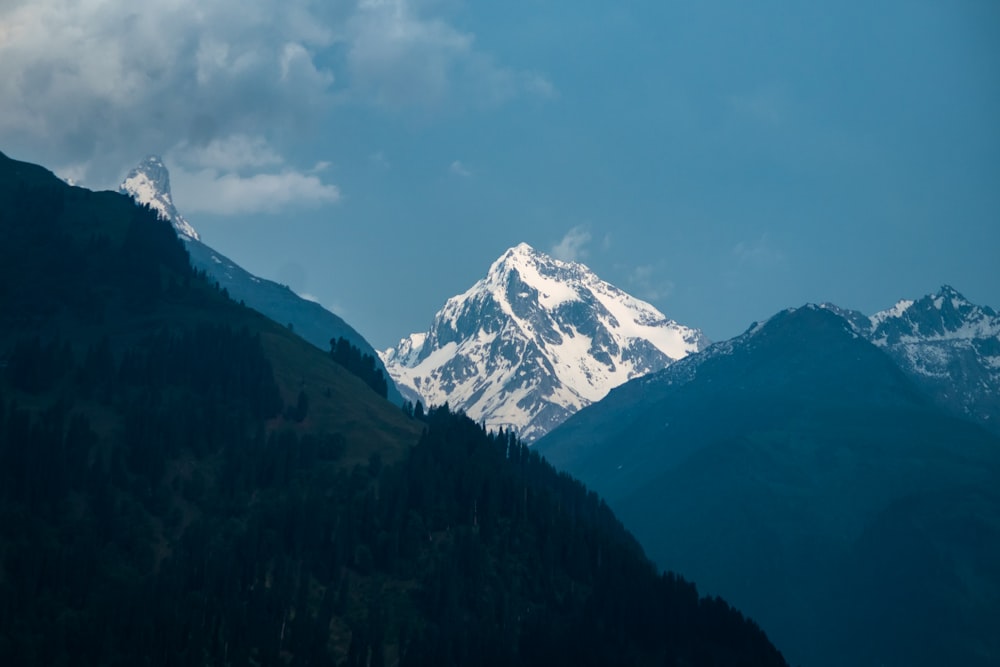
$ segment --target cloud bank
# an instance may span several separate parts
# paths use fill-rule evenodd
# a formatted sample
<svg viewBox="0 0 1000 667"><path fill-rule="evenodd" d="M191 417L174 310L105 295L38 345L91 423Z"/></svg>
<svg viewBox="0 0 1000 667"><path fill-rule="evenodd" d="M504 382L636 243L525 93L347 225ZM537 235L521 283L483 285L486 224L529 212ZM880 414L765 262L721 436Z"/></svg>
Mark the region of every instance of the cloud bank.
<svg viewBox="0 0 1000 667"><path fill-rule="evenodd" d="M537 72L515 70L498 65L492 57L476 48L474 35L457 29L440 18L421 16L415 3L404 0L362 0L347 23L347 70L351 79L352 92L376 104L392 108L415 106L434 109L453 102L458 91L462 102L482 106L500 103L524 93L548 97L554 95L554 88L546 78Z"/></svg>
<svg viewBox="0 0 1000 667"><path fill-rule="evenodd" d="M127 169L146 153L183 155L232 196L230 205L215 206L236 212L265 199L251 196L249 185L267 190L282 183L315 202L334 201L336 189L308 170L287 164L285 145L310 138L341 104L366 105L394 113L416 107L424 111L461 104L494 104L521 94L552 95L552 85L539 74L506 69L476 47L474 36L437 17L425 15L411 0L331 0L323 4L304 0L152 0L138 5L124 0L10 0L0 3L0 134L3 151L46 163L90 187L114 187Z"/></svg>
<svg viewBox="0 0 1000 667"><path fill-rule="evenodd" d="M314 206L337 203L341 195L337 186L323 182L319 175L329 166L329 162L322 162L307 170L295 169L261 136L233 135L198 146L184 142L173 149L164 157L171 171L172 186L176 201L188 212L202 212L223 215L236 215L259 212L275 212L289 207Z"/></svg>
<svg viewBox="0 0 1000 667"><path fill-rule="evenodd" d="M328 105L334 74L316 62L315 53L334 42L333 33L318 26L305 4L265 0L245 4L227 0L206 4L193 0L153 1L140 5L119 1L33 0L0 8L0 137L46 159L49 164L71 166L86 173L86 180L105 187L113 186L125 169L147 152L165 152L177 146L209 147L234 135L260 135L266 127L295 127L307 123Z"/></svg>
<svg viewBox="0 0 1000 667"><path fill-rule="evenodd" d="M174 190L182 194L176 198L183 203L184 211L229 215L263 212L275 212L292 205L313 205L336 203L340 198L340 191L336 186L323 183L317 176L305 174L292 170L275 173L262 173L244 177L233 173L221 173L213 168L191 172L175 168L171 173Z"/></svg>

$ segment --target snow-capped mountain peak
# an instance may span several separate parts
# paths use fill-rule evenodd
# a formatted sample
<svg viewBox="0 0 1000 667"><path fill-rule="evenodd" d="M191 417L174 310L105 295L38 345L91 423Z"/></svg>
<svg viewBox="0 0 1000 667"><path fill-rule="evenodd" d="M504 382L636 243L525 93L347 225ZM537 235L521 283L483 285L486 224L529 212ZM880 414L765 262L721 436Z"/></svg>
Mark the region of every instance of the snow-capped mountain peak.
<svg viewBox="0 0 1000 667"><path fill-rule="evenodd" d="M881 346L919 342L995 338L1000 335L1000 317L990 308L973 304L951 286L945 285L935 294L927 295L918 300L901 300L893 307L875 314L870 319L872 327L871 336L873 342Z"/></svg>
<svg viewBox="0 0 1000 667"><path fill-rule="evenodd" d="M908 299L902 299L896 303L893 307L879 312L870 317L870 321L873 326L877 327L884 322L902 317L905 313L916 302Z"/></svg>
<svg viewBox="0 0 1000 667"><path fill-rule="evenodd" d="M921 387L940 404L963 416L970 417L995 431L1000 427L1000 316L991 308L972 303L953 287L944 284L937 292L914 300L904 299L887 309L868 317L856 311L843 310L830 305L823 305L845 318L856 332L884 350Z"/></svg>
<svg viewBox="0 0 1000 667"><path fill-rule="evenodd" d="M193 227L176 209L173 203L170 187L169 173L161 158L155 155L150 155L128 173L118 189L121 193L131 196L135 201L148 206L157 211L160 218L170 222L183 240L201 240Z"/></svg>
<svg viewBox="0 0 1000 667"><path fill-rule="evenodd" d="M446 402L492 427L514 428L525 441L533 441L581 408L604 397L610 389L630 379L657 370L703 347L707 342L701 332L675 323L650 305L601 280L583 264L557 260L522 243L505 251L491 266L486 276L465 292L448 300L426 333L412 334L381 354L393 378L433 405Z"/></svg>

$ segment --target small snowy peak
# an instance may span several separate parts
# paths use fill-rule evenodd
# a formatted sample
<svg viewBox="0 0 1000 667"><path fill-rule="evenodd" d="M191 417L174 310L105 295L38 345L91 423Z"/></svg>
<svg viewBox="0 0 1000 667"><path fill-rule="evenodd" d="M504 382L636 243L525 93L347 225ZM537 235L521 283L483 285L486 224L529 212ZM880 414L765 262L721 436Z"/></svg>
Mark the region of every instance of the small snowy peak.
<svg viewBox="0 0 1000 667"><path fill-rule="evenodd" d="M288 325L302 338L322 350L328 350L330 339L343 337L364 354L375 356L379 355L365 338L341 318L307 295L298 295L285 285L253 275L225 256L201 242L198 234L191 224L178 212L173 203L168 170L160 156L151 155L129 172L121 184L118 191L131 197L138 203L148 206L156 211L160 218L170 222L180 238L186 242L192 266L203 272L228 292L232 299L243 303L282 325ZM404 398L393 383L388 389L388 399L398 405ZM387 375L379 360L376 364Z"/></svg>
<svg viewBox="0 0 1000 667"><path fill-rule="evenodd" d="M818 306L823 309L831 312L839 316L845 320L856 335L868 338L872 328L872 320L866 315L859 311L845 309L828 302Z"/></svg>
<svg viewBox="0 0 1000 667"><path fill-rule="evenodd" d="M983 339L1000 337L1000 318L991 308L973 304L952 287L945 285L935 294L927 295L917 300L901 300L893 307L875 314L870 319L872 327L872 341L883 346L888 345L934 341Z"/></svg>
<svg viewBox="0 0 1000 667"><path fill-rule="evenodd" d="M912 300L904 299L899 301L891 308L877 313L870 318L872 326L876 327L888 320L902 317L905 312L916 302Z"/></svg>
<svg viewBox="0 0 1000 667"><path fill-rule="evenodd" d="M678 325L650 304L635 297L602 280L582 263L558 260L534 249L525 242L507 251L491 268L485 284L478 284L465 294L480 292L487 285L493 295L507 298L512 310L523 300L547 313L559 330L579 330L573 316L593 314L610 330L614 330L619 338L647 340L671 359L677 359L701 348L707 342L699 331ZM514 284L521 286L515 294L511 288Z"/></svg>
<svg viewBox="0 0 1000 667"><path fill-rule="evenodd" d="M119 187L120 192L133 198L136 202L148 206L157 212L160 218L169 221L183 240L200 240L199 236L191 224L178 212L173 204L168 170L160 157L151 155L130 171Z"/></svg>
<svg viewBox="0 0 1000 667"><path fill-rule="evenodd" d="M900 300L892 307L872 315L861 329L863 336L882 349L913 379L941 404L994 430L1000 417L1000 316L991 308L972 303L953 287L944 284L938 292L914 300L908 299Z"/></svg>
<svg viewBox="0 0 1000 667"><path fill-rule="evenodd" d="M426 333L412 334L381 355L394 380L419 394L428 405L447 403L492 428L513 428L528 442L536 440L579 409L604 397L611 389L635 377L656 371L708 344L701 332L670 320L651 305L607 284L582 264L557 260L523 243L507 250L491 265L485 277L463 293L447 300Z"/></svg>
<svg viewBox="0 0 1000 667"><path fill-rule="evenodd" d="M426 339L426 334L422 333L415 333L400 341L397 347L384 350L379 352L379 356L385 364L395 363L407 366L415 363L420 354Z"/></svg>

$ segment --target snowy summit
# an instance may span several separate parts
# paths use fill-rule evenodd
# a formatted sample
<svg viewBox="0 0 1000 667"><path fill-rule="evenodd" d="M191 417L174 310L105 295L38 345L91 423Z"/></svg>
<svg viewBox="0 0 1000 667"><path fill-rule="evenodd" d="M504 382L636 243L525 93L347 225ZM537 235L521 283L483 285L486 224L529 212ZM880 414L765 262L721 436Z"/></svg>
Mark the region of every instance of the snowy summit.
<svg viewBox="0 0 1000 667"><path fill-rule="evenodd" d="M613 388L628 380L660 369L708 344L701 331L676 324L652 306L603 281L581 263L559 261L523 243L506 251L490 268L487 276L461 295L450 298L434 319L429 331L408 336L380 355L395 381L415 393L428 405L448 404L492 428L514 429L527 443L536 440L578 410L604 397Z"/></svg>
<svg viewBox="0 0 1000 667"><path fill-rule="evenodd" d="M951 286L943 285L938 292L915 300L905 299L898 301L894 306L869 317L855 311L845 311L826 305L848 319L855 331L889 354L908 375L940 404L965 417L971 418L995 431L1000 431L1000 315L990 307L974 304Z"/></svg>
<svg viewBox="0 0 1000 667"><path fill-rule="evenodd" d="M201 240L193 227L175 208L172 200L168 170L159 156L151 155L130 171L119 187L121 193L131 196L134 200L151 208L157 212L160 218L170 222L183 240Z"/></svg>

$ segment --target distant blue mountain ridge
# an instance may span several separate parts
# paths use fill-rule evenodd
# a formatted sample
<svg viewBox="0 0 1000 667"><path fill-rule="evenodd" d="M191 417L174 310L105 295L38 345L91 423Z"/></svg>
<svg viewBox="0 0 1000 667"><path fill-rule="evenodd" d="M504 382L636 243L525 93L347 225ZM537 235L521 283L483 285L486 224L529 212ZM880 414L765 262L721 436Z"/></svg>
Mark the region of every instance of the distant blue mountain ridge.
<svg viewBox="0 0 1000 667"><path fill-rule="evenodd" d="M1000 439L996 430L999 321L993 309L972 304L947 285L938 292L868 317L826 305L787 309L741 334L612 390L606 398L579 411L533 446L554 465L596 490L634 533L655 563L697 581L708 594L724 596L758 621L793 664L832 667L839 665L997 665L1000 653Z"/></svg>

